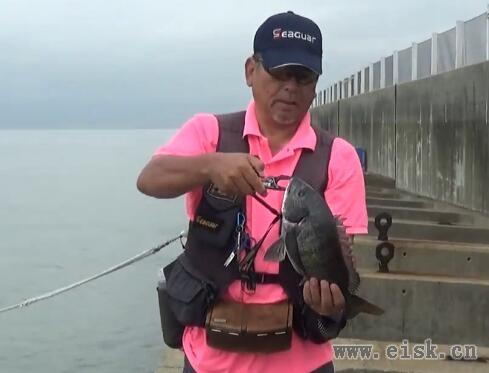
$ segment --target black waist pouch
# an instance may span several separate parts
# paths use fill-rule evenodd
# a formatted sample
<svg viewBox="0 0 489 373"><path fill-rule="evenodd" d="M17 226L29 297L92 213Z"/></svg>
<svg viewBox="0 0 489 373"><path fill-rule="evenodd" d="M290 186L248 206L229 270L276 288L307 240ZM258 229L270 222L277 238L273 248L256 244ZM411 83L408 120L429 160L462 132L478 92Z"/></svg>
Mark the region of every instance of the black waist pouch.
<svg viewBox="0 0 489 373"><path fill-rule="evenodd" d="M181 324L175 316L169 304L169 298L165 281L160 281L157 288L159 307L161 325L164 343L171 348L177 349L182 348L182 339L185 326Z"/></svg>
<svg viewBox="0 0 489 373"><path fill-rule="evenodd" d="M189 237L195 236L199 238L199 242L208 246L214 247L225 248L228 246L233 234L235 231L237 214L240 210L242 205L242 199L232 196L230 197L222 194L211 184L205 188L194 218L189 227Z"/></svg>
<svg viewBox="0 0 489 373"><path fill-rule="evenodd" d="M182 338L185 326L198 326L202 327L205 325L206 315L208 310L214 302L218 292L217 286L212 282L204 278L190 263L184 252L175 260L164 268L163 270L166 281L160 281L158 285L158 296L162 331L165 344L172 348L182 348Z"/></svg>

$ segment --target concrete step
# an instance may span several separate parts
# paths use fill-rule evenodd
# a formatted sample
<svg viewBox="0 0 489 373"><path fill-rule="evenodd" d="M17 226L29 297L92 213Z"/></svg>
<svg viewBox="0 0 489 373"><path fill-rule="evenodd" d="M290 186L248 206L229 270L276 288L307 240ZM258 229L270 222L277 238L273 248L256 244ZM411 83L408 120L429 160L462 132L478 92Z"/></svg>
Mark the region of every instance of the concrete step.
<svg viewBox="0 0 489 373"><path fill-rule="evenodd" d="M370 204L368 207L368 216L374 217L381 213L386 212L390 213L393 219L431 221L440 224L450 224L467 225L471 224L475 221L471 215L448 211L430 210L421 208L385 206L379 205L374 205Z"/></svg>
<svg viewBox="0 0 489 373"><path fill-rule="evenodd" d="M398 191L392 189L392 190L375 191L367 190L366 189L366 194L367 198L384 198L397 199L406 198L406 196L402 194Z"/></svg>
<svg viewBox="0 0 489 373"><path fill-rule="evenodd" d="M429 208L433 207L433 202L426 200L414 200L391 198L367 197L367 205L387 206L398 207L424 208Z"/></svg>
<svg viewBox="0 0 489 373"><path fill-rule="evenodd" d="M384 192L397 191L397 189L393 188L388 188L376 186L372 186L366 185L366 191L379 192Z"/></svg>
<svg viewBox="0 0 489 373"><path fill-rule="evenodd" d="M367 186L386 188L395 188L395 180L391 178L386 177L379 175L367 173L364 175L364 179Z"/></svg>
<svg viewBox="0 0 489 373"><path fill-rule="evenodd" d="M489 229L478 227L434 224L430 222L420 221L403 220L395 219L388 232L388 238L405 238L415 240L427 240L449 242L455 242L476 243L489 244ZM369 229L369 235L377 237L378 231L374 223L374 218L369 218L368 231Z"/></svg>
<svg viewBox="0 0 489 373"><path fill-rule="evenodd" d="M446 243L426 241L417 241L402 239L393 239L389 241L395 246L394 256L387 266L392 273L403 273L459 277L489 280L489 245L464 244ZM372 237L358 235L355 239L354 252L357 262L357 267L375 271L379 268L376 256L376 247L381 242Z"/></svg>
<svg viewBox="0 0 489 373"><path fill-rule="evenodd" d="M482 280L401 274L384 274L365 270L361 270L361 285L358 295L383 308L387 312L380 316L361 314L349 322L342 333L342 337L387 341L397 341L405 339L415 343L421 343L428 338L432 339L434 343L453 344L472 344L489 347L489 284L489 280Z"/></svg>

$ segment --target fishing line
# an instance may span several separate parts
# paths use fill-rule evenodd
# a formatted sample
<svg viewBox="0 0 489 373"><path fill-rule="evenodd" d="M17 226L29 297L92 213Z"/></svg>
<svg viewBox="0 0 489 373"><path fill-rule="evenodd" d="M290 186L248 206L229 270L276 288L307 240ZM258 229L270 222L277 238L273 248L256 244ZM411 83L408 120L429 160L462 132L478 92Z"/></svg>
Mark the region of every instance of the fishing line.
<svg viewBox="0 0 489 373"><path fill-rule="evenodd" d="M186 237L186 231L182 231L179 235L169 240L154 248L144 251L139 254L105 270L102 272L72 284L46 293L35 297L29 298L21 302L4 308L0 308L0 313L2 313L29 306L34 303L51 298L55 296L70 290L111 273L119 270L150 256L155 254L165 247L178 240L181 242L184 237Z"/></svg>

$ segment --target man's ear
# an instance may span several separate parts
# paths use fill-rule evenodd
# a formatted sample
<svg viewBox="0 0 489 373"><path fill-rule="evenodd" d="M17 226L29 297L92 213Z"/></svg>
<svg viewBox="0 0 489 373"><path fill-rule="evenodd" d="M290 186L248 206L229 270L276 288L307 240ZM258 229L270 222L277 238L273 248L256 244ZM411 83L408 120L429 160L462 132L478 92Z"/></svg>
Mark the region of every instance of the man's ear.
<svg viewBox="0 0 489 373"><path fill-rule="evenodd" d="M246 83L248 87L251 87L253 83L253 78L254 72L257 66L256 62L252 57L248 57L245 63L245 73Z"/></svg>

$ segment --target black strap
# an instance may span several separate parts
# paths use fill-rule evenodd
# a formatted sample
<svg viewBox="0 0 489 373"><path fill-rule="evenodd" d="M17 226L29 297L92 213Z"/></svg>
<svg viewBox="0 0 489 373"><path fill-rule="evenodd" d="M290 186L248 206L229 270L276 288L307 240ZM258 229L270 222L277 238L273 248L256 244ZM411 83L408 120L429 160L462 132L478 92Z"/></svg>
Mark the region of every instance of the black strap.
<svg viewBox="0 0 489 373"><path fill-rule="evenodd" d="M279 214L275 216L275 217L260 240L255 244L247 254L239 263L239 270L242 281L243 286L246 285L246 288L251 291L254 291L256 287L256 273L254 267L254 262L257 254L265 239L269 233L272 227L281 219L281 215Z"/></svg>
<svg viewBox="0 0 489 373"><path fill-rule="evenodd" d="M249 153L249 147L247 139L243 137L243 133L245 122L246 111L242 111L233 113L216 115L219 125L219 133L217 147L217 151L222 152L232 152Z"/></svg>
<svg viewBox="0 0 489 373"><path fill-rule="evenodd" d="M255 272L254 277L255 275L254 281L255 283L260 284L275 284L279 283L279 278L278 274L273 274L261 272Z"/></svg>
<svg viewBox="0 0 489 373"><path fill-rule="evenodd" d="M261 198L255 193L251 195L254 198L261 204L266 208L273 214L276 216L281 216L281 215L276 209L269 205L266 201Z"/></svg>
<svg viewBox="0 0 489 373"><path fill-rule="evenodd" d="M294 175L304 180L313 188L319 192L325 192L328 182L328 172L331 149L335 137L325 130L312 126L316 135L316 146L314 152L308 149L303 149L297 165L294 171ZM318 172L318 170L323 170L325 171Z"/></svg>

